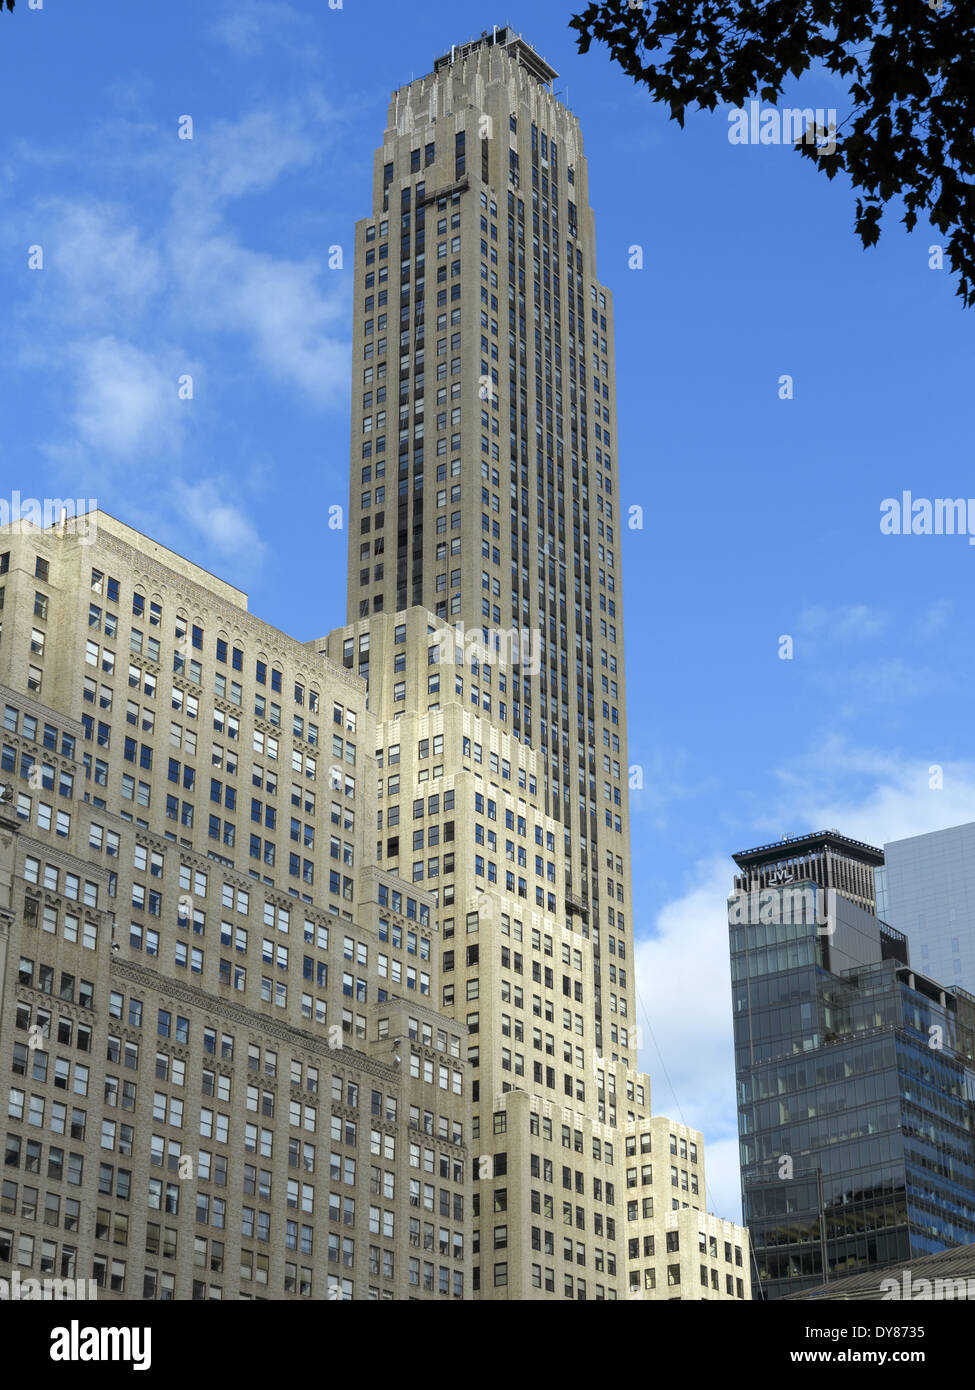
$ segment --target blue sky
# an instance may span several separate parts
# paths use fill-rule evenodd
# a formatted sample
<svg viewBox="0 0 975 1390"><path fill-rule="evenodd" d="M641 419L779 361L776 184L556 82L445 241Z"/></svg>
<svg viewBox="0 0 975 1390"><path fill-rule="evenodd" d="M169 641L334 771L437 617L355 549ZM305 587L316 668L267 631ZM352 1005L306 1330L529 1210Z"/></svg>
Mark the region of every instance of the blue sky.
<svg viewBox="0 0 975 1390"><path fill-rule="evenodd" d="M583 123L602 275L616 297L621 502L644 508L644 526L623 536L631 762L645 770L633 807L638 973L656 1107L706 1130L712 1206L729 1216L738 1209L725 914L732 851L825 824L874 843L975 818L970 598L975 552L962 537L880 535L883 498L972 496L972 312L961 309L950 271L929 269L930 228L907 235L889 212L879 246L865 253L851 232L855 198L841 176L831 184L788 147L730 145L727 110L689 116L683 132L596 49L580 58L567 23L573 7L527 0L506 15L460 0L451 7L326 0L46 0L39 11L0 16L0 357L4 386L0 436L0 494L86 497L247 590L255 613L303 639L344 620L345 535L327 528L327 507L347 502L350 273L329 268L329 247L341 246L350 265L354 222L370 209L372 154L382 135L390 90L431 69L434 57L495 23L511 23L561 72L556 86ZM841 86L816 78L798 87L796 105L845 108ZM43 247L44 270L28 269L28 247ZM176 382L192 374L193 400L179 400ZM177 139L182 115L193 117L193 140ZM794 639L793 659L778 659L780 636ZM643 270L627 268L632 245L643 248ZM794 399L778 398L782 375L793 377ZM943 767L943 787L928 786L933 764Z"/></svg>

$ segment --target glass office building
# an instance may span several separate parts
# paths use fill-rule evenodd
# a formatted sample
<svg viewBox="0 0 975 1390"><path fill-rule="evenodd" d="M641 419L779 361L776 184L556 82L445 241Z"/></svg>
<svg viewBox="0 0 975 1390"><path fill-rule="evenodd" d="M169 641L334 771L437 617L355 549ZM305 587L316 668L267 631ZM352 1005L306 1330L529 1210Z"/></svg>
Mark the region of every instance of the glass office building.
<svg viewBox="0 0 975 1390"><path fill-rule="evenodd" d="M876 871L878 912L887 921L911 936L915 958L922 969L936 978L975 991L975 822L893 841L884 846L884 866Z"/></svg>
<svg viewBox="0 0 975 1390"><path fill-rule="evenodd" d="M911 969L907 938L877 918L872 899L873 872L882 864L882 852L829 831L736 854L740 871L728 903L744 1221L750 1230L762 1296L773 1299L864 1269L975 1241L975 1148L973 1144L973 1100L975 1096L975 998L963 991L948 989Z"/></svg>

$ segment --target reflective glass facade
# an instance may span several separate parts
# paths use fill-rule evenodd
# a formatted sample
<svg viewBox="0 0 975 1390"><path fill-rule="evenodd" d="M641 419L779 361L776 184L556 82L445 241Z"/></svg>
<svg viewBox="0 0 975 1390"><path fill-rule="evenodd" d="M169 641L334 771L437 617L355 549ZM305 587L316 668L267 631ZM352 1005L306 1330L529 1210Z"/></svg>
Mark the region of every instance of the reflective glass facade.
<svg viewBox="0 0 975 1390"><path fill-rule="evenodd" d="M926 973L953 986L975 991L975 823L969 823L889 843L884 848L885 866L875 872L879 915L911 938L915 962Z"/></svg>
<svg viewBox="0 0 975 1390"><path fill-rule="evenodd" d="M764 911L741 911L740 892L729 906L729 918L744 1219L749 1229L765 1297L775 1298L823 1283L823 1240L827 1248L830 1278L975 1240L975 1157L972 1102L975 1095L975 999L963 991L948 991L909 968L906 939L854 902L817 884L808 893L813 911L792 912L787 890L764 890ZM823 1194L822 1225L818 1192L820 1174Z"/></svg>

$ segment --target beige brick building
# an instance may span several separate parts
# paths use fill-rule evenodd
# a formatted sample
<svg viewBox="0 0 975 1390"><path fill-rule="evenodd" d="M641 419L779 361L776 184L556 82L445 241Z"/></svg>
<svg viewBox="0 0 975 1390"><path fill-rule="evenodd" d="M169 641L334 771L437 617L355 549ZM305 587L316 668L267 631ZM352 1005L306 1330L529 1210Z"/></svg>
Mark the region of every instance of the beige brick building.
<svg viewBox="0 0 975 1390"><path fill-rule="evenodd" d="M0 1260L23 1275L96 1278L106 1293L129 1297L471 1297L470 1098L464 1030L431 1007L439 991L438 920L432 896L367 863L375 810L374 727L361 681L247 613L244 595L101 513L94 544L28 527L6 533L0 546L2 777L11 795L3 807L0 876L0 1033L7 1076L6 1151L0 1212Z"/></svg>

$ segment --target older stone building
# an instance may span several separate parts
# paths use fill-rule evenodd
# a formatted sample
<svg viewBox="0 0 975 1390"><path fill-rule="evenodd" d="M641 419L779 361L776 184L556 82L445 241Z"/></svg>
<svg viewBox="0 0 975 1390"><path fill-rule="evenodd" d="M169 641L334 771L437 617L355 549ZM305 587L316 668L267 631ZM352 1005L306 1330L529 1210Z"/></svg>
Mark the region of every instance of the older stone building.
<svg viewBox="0 0 975 1390"><path fill-rule="evenodd" d="M9 1089L0 1229L0 1261L36 1275L95 1277L105 1291L128 1297L471 1297L470 1098L464 1030L431 1007L439 992L438 918L432 896L367 863L375 810L375 735L362 681L247 613L245 596L100 512L95 543L27 526L4 535L1 556L4 625L0 648L3 777L9 789L0 836L3 988L0 1021Z"/></svg>

